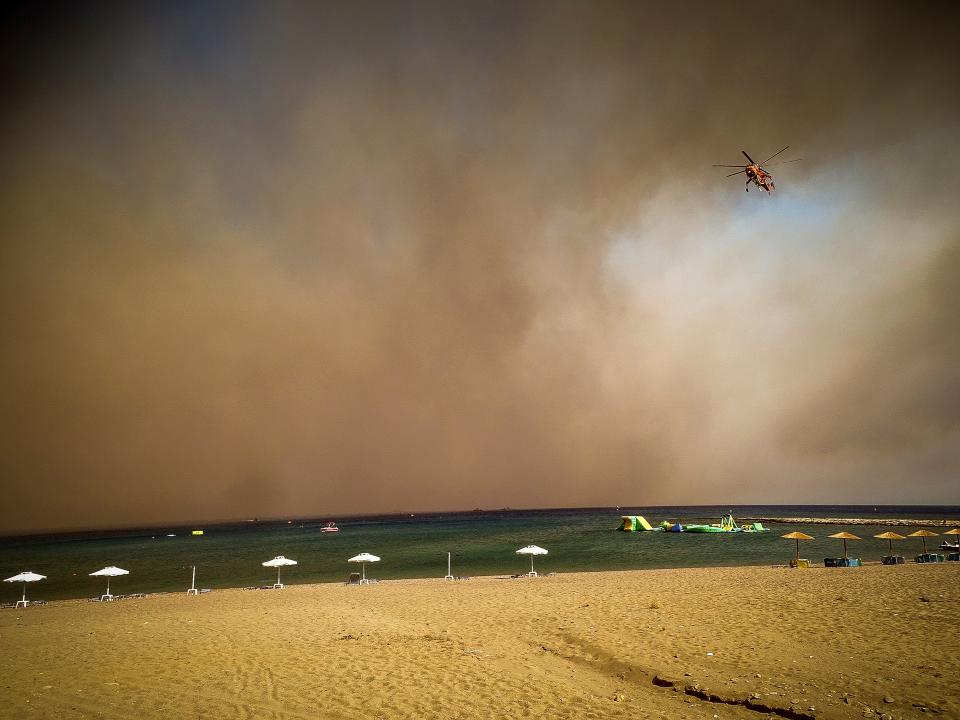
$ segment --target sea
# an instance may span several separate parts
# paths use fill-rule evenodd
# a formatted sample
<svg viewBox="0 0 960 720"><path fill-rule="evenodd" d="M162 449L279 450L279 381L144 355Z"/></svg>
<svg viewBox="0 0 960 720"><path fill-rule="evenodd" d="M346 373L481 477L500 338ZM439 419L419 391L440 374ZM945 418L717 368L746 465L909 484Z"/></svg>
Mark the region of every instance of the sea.
<svg viewBox="0 0 960 720"><path fill-rule="evenodd" d="M276 581L277 571L261 564L280 554L298 563L281 569L280 578L285 585L344 582L358 567L346 560L364 551L382 558L366 567L367 576L382 580L406 578L440 578L447 574L449 552L453 576L512 575L529 571L530 557L516 554L517 549L534 543L549 552L533 559L539 573L552 573L716 566L784 565L795 553L795 543L779 536L797 529L816 538L801 543L801 556L815 560L842 555L841 541L826 536L844 529L864 539L848 542L849 555L875 561L887 553L887 541L872 537L889 529L906 535L914 529L876 525L766 524L770 533L705 534L619 531L621 515L642 515L654 526L665 520L687 523L718 522L721 515L731 511L735 517L890 518L915 520L917 529L932 520L960 519L960 507L954 506L731 506L634 507L533 510L495 510L244 522L0 538L0 578L28 570L48 577L28 588L29 600L50 600L93 597L105 591L106 580L89 574L110 564L128 570L130 574L110 579L113 594L183 592L189 587L194 566L198 589L266 586ZM909 557L922 551L921 538L893 542L896 552ZM22 584L0 586L0 602L9 603L20 598ZM338 533L320 532L327 521L337 521ZM942 538L927 538L927 548L937 548Z"/></svg>

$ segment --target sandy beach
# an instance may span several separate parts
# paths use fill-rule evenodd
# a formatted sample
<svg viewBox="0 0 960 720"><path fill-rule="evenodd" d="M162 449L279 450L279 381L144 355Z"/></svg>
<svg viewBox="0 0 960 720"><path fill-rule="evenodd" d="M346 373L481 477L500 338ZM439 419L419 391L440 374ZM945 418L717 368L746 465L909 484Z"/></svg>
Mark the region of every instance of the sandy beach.
<svg viewBox="0 0 960 720"><path fill-rule="evenodd" d="M226 590L195 597L163 595L103 604L70 600L0 613L4 716L22 718L258 718L527 717L586 718L758 718L772 713L786 718L960 717L960 564L871 566L853 569L719 568L566 574L534 579L476 578L467 581L405 580L360 587L328 584L293 586L280 590Z"/></svg>

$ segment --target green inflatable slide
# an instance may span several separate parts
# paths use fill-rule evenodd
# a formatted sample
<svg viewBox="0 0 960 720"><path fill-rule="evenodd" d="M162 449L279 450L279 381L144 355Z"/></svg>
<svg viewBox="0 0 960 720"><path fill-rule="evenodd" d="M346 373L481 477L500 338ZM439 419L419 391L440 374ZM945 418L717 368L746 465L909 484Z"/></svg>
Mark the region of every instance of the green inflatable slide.
<svg viewBox="0 0 960 720"><path fill-rule="evenodd" d="M646 520L643 516L621 516L622 523L621 530L630 532L637 531L653 531L654 529Z"/></svg>

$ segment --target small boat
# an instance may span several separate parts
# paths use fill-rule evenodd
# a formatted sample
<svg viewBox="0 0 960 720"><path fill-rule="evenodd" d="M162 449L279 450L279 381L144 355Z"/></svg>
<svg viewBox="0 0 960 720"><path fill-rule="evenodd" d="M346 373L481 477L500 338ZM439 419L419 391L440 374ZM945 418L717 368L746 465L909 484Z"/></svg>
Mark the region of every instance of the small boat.
<svg viewBox="0 0 960 720"><path fill-rule="evenodd" d="M940 544L939 549L941 551L956 552L960 552L960 541L956 544L951 544L946 541Z"/></svg>
<svg viewBox="0 0 960 720"><path fill-rule="evenodd" d="M339 529L333 521L329 521L320 530L320 532L328 533L332 533L339 532Z"/></svg>
<svg viewBox="0 0 960 720"><path fill-rule="evenodd" d="M166 537L176 537L176 535L171 533L172 534L167 534Z"/></svg>

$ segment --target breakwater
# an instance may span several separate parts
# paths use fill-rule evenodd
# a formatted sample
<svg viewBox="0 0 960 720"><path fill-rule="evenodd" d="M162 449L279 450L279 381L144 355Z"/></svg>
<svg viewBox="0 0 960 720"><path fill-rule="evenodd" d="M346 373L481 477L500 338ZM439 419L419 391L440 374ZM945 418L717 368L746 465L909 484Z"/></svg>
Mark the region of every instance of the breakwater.
<svg viewBox="0 0 960 720"><path fill-rule="evenodd" d="M897 526L918 527L922 526L931 527L960 527L960 519L921 519L871 518L840 518L806 517L742 516L737 519L742 522L760 522L790 524L821 525L848 525Z"/></svg>

